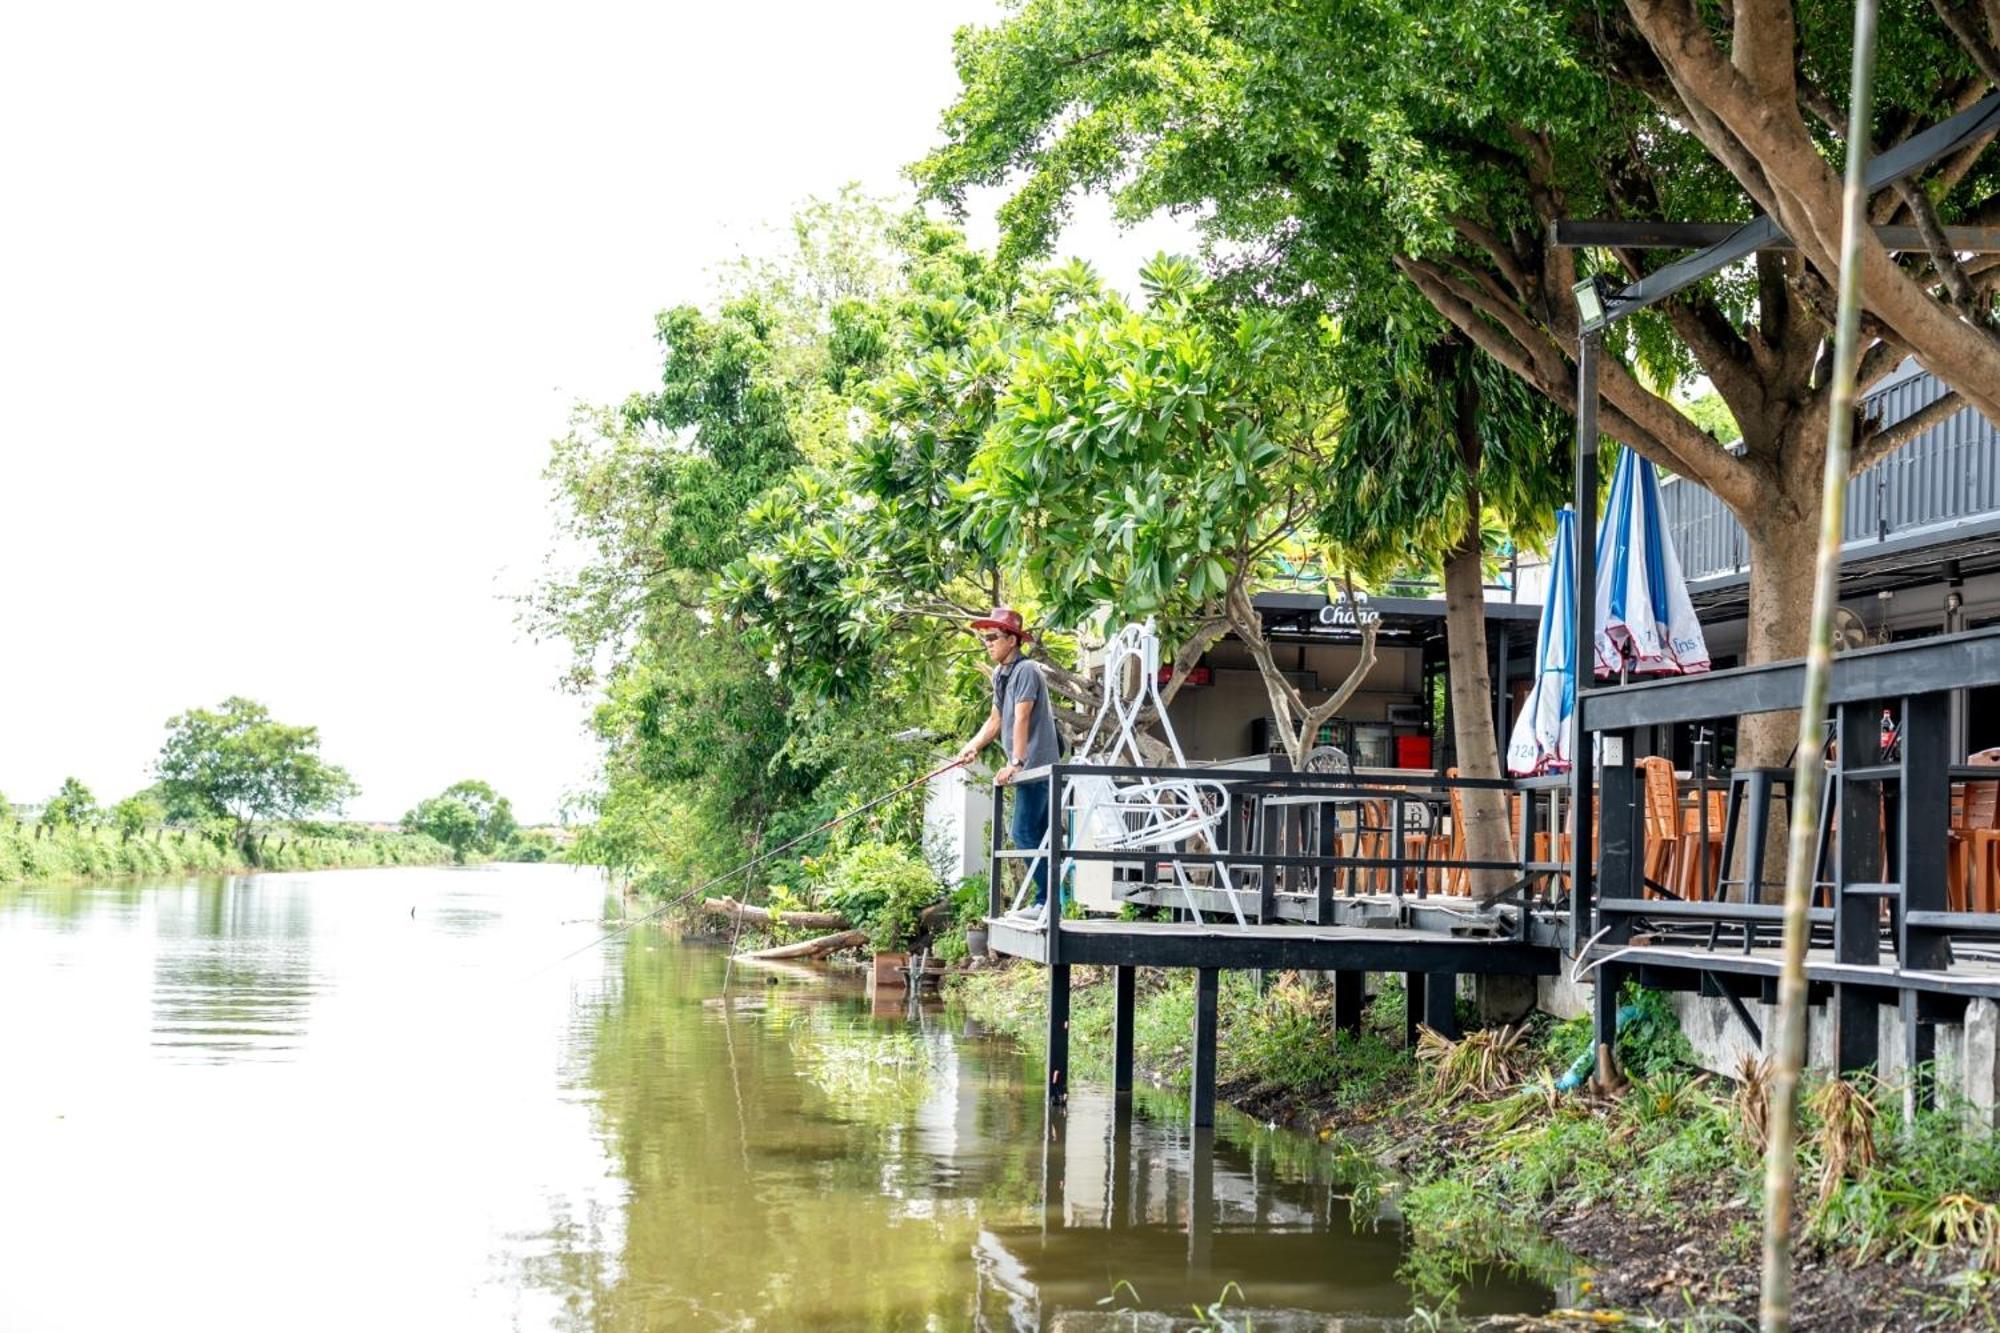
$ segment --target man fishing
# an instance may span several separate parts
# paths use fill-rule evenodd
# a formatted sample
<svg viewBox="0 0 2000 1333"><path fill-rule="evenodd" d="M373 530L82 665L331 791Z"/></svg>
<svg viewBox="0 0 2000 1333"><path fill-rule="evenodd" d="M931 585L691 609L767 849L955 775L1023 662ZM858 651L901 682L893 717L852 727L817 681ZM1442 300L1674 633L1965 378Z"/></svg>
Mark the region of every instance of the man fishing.
<svg viewBox="0 0 2000 1333"><path fill-rule="evenodd" d="M959 762L971 762L991 740L1001 736L1007 762L994 775L995 786L1014 786L1015 794L1010 840L1018 850L1043 847L1048 827L1050 786L1047 776L1016 782L1021 772L1045 768L1058 760L1059 746L1046 683L1040 665L1022 655L1022 647L1032 639L1018 610L997 606L990 616L971 621L993 666L991 681L994 704L988 718L973 739L959 752ZM1048 877L1047 858L1033 858L1030 873L1035 882L1035 904L1046 901Z"/></svg>

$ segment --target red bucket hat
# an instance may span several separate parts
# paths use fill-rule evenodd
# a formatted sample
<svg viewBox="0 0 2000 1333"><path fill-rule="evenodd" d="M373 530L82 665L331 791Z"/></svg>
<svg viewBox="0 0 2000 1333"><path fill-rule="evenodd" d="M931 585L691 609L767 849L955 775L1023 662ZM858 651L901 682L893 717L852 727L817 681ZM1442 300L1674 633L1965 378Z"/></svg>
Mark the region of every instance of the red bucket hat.
<svg viewBox="0 0 2000 1333"><path fill-rule="evenodd" d="M1014 636L1025 641L1033 639L1033 634L1026 629L1024 621L1019 612L1009 607L995 607L990 616L973 619L970 623L974 630L997 630Z"/></svg>

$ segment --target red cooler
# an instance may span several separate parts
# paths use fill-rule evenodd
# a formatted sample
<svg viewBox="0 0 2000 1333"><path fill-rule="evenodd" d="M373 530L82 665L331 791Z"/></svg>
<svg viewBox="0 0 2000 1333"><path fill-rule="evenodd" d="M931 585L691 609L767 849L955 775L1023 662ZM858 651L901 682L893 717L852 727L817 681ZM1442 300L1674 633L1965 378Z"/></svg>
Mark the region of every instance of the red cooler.
<svg viewBox="0 0 2000 1333"><path fill-rule="evenodd" d="M1432 739L1428 736L1417 735L1413 736L1399 736L1395 738L1396 767L1406 769L1429 770L1433 767L1432 752Z"/></svg>

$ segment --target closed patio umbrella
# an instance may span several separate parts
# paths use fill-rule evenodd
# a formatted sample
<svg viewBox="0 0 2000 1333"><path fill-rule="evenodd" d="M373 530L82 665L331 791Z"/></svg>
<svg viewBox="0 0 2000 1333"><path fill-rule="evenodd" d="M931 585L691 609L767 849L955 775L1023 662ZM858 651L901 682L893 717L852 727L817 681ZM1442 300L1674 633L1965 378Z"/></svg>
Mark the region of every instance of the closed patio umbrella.
<svg viewBox="0 0 2000 1333"><path fill-rule="evenodd" d="M1571 761L1571 718L1575 704L1574 676L1576 661L1574 616L1576 514L1567 505L1558 513L1556 534L1550 560L1549 581L1537 634L1535 680L1512 730L1507 753L1508 772L1521 776L1568 769Z"/></svg>
<svg viewBox="0 0 2000 1333"><path fill-rule="evenodd" d="M1690 674L1710 670L1710 657L1662 511L1659 484L1653 467L1629 448L1620 453L1597 543L1595 675L1608 676Z"/></svg>

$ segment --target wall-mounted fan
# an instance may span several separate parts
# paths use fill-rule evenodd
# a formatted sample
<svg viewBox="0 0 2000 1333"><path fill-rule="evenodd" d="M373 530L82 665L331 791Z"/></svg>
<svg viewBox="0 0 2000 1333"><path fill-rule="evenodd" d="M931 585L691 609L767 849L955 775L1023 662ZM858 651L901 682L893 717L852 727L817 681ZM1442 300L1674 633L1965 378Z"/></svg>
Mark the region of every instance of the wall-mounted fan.
<svg viewBox="0 0 2000 1333"><path fill-rule="evenodd" d="M1833 650L1836 654L1866 646L1871 642L1871 636L1863 620L1859 615L1845 607L1837 607L1833 627Z"/></svg>

